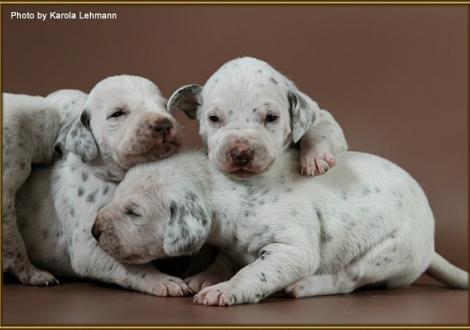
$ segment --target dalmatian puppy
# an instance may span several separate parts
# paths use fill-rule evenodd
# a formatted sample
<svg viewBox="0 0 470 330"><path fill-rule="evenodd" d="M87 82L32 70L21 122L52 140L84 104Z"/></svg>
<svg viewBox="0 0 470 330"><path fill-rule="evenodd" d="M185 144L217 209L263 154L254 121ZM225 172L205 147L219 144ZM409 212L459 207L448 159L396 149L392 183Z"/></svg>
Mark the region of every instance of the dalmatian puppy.
<svg viewBox="0 0 470 330"><path fill-rule="evenodd" d="M32 165L47 165L52 163L54 159L62 157L63 151L59 141L64 140L77 112L69 111L60 111L51 100L38 96L33 96L7 93L3 93L3 121L4 125L3 152L3 235L4 242L3 257L3 270L14 274L23 284L34 285L50 285L58 282L49 272L36 268L30 261L26 252L24 242L18 230L15 206L15 196L18 190L24 183L31 173Z"/></svg>
<svg viewBox="0 0 470 330"><path fill-rule="evenodd" d="M218 269L228 257L240 267L234 276L222 282L204 288L193 298L197 304L225 306L257 302L279 290L284 290L293 297L297 298L320 295L347 294L362 286L380 284L389 289L411 285L424 271L452 288L468 289L468 273L450 264L434 250L434 218L426 197L418 183L405 171L393 163L375 155L356 152L337 153L337 164L325 175L308 178L300 176L297 167L298 152L292 150L283 154L264 175L241 181L218 172L216 165L201 153L194 152L183 154L155 163L142 164L130 170L117 188L111 201L98 213L93 228L100 246L117 259L128 262L143 262L165 256L175 256L195 253L204 243L215 244L221 251L213 269Z"/></svg>
<svg viewBox="0 0 470 330"><path fill-rule="evenodd" d="M188 286L180 279L160 273L151 265L130 265L118 261L107 254L98 246L92 235L97 236L91 229L98 210L109 201L117 183L125 172L136 163L159 159L177 151L180 144L180 128L176 121L165 109L166 101L155 84L143 77L122 75L107 78L98 83L87 96L81 114L71 127L65 142L65 149L70 151L65 158L49 168L37 169L18 194L17 207L20 231L25 239L26 247L34 264L38 265L58 276L68 276L93 279L118 285L122 287L160 296L180 296L190 294Z"/></svg>
<svg viewBox="0 0 470 330"><path fill-rule="evenodd" d="M183 110L189 118L198 119L200 127L199 132L207 146L210 159L225 173L241 179L265 173L285 149L293 144L300 145L300 173L311 176L323 174L335 164L335 153L347 150L347 145L342 129L328 111L320 109L317 103L297 88L293 82L265 62L254 58L246 57L232 60L225 64L210 77L203 87L198 85L186 85L175 91L168 101L169 110Z"/></svg>

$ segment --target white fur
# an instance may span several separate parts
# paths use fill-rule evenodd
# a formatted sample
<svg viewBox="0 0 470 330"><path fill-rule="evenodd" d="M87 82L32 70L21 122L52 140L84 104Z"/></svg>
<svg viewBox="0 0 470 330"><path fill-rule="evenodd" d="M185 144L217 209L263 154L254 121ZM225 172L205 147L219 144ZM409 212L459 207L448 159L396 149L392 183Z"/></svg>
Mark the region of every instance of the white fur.
<svg viewBox="0 0 470 330"><path fill-rule="evenodd" d="M197 118L200 126L199 133L207 145L209 157L221 170L235 177L243 178L263 173L268 170L285 149L294 143L300 143L300 172L307 175L322 174L335 164L334 154L347 150L347 145L342 129L328 111L320 109L317 103L297 88L293 82L265 62L254 58L244 57L227 62L210 77L203 87L196 85L187 85L177 90L169 99L168 106L170 110L182 110L192 118ZM248 151L252 158L246 165L240 165L235 163L231 152ZM277 120L267 121L269 115L277 116ZM214 117L218 118L218 122L213 122Z"/></svg>
<svg viewBox="0 0 470 330"><path fill-rule="evenodd" d="M289 152L280 157L268 173L244 181L234 180L219 172L204 155L197 153L181 154L157 163L143 164L131 169L118 187L111 202L100 211L95 224L102 231L99 243L107 252L118 258L123 258L127 253L141 256L143 261L165 256L196 253L203 243L214 244L222 251L210 270L187 280L197 282L196 289L206 286L195 297L195 302L210 305L228 305L257 302L276 291L284 289L294 297L348 293L364 285L381 284L389 288L409 285L429 268L432 275L455 287L468 288L468 273L445 262L434 251L434 218L426 197L418 183L404 170L381 157L357 152L338 153L338 164L325 175L312 178L300 177L296 166L297 152ZM240 270L229 280L214 284L223 277L214 272L223 269L228 260L239 265ZM132 232L132 239L125 236ZM231 272L225 268L225 276Z"/></svg>
<svg viewBox="0 0 470 330"><path fill-rule="evenodd" d="M3 259L3 270L13 273L23 284L38 285L49 285L58 281L48 272L37 269L30 261L26 252L23 240L18 231L15 206L15 196L18 190L30 175L32 164L48 165L53 162L55 150L56 156L61 157L63 152L59 141L65 138L67 131L76 114L72 111L62 111L52 102L45 97L3 93L3 122L4 126L3 149L3 236L4 240Z"/></svg>
<svg viewBox="0 0 470 330"><path fill-rule="evenodd" d="M158 159L176 150L178 146L179 128L173 117L166 112L164 101L156 85L144 78L135 76L114 76L99 82L90 93L82 106L82 118L76 121L70 130L65 144L67 149L75 152L68 153L66 158L49 168L37 169L19 192L17 206L20 229L33 262L59 276L74 276L93 279L116 284L122 287L161 296L171 295L175 296L188 294L190 290L182 280L160 273L150 265L128 265L117 261L100 249L92 235L92 225L99 209L109 201L115 188L116 182L133 162ZM163 118L172 123L172 129L155 131L154 123L159 121ZM114 118L109 116L117 110L125 113ZM167 144L172 144L167 151Z"/></svg>

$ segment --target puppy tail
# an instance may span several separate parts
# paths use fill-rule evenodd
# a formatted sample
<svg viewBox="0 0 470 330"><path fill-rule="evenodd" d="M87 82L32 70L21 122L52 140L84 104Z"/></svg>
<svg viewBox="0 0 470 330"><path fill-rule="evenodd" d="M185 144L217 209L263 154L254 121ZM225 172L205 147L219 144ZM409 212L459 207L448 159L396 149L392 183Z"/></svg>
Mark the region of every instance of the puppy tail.
<svg viewBox="0 0 470 330"><path fill-rule="evenodd" d="M435 251L430 265L426 271L427 274L437 280L453 288L460 289L469 289L469 273L453 265Z"/></svg>

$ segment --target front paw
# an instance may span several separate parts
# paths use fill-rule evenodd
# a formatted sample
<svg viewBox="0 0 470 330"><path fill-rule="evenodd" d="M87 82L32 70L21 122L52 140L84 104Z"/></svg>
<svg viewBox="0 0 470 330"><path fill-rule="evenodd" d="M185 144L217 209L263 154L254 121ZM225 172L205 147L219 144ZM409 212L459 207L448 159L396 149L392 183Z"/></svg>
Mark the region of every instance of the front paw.
<svg viewBox="0 0 470 330"><path fill-rule="evenodd" d="M224 281L228 279L226 277L219 274L213 274L205 272L203 272L190 277L184 279L184 280L188 285L193 292L196 293L207 287L211 286Z"/></svg>
<svg viewBox="0 0 470 330"><path fill-rule="evenodd" d="M300 157L300 172L302 175L311 176L321 175L325 173L332 167L335 165L335 159L333 155L329 152L325 152L307 151L309 152L302 153Z"/></svg>
<svg viewBox="0 0 470 330"><path fill-rule="evenodd" d="M203 289L196 295L194 297L193 302L200 304L211 306L231 306L231 305L243 303L237 296L232 287L227 282L223 282L216 285L210 286Z"/></svg>
<svg viewBox="0 0 470 330"><path fill-rule="evenodd" d="M169 276L165 276L165 277L157 279L153 284L152 282L152 287L150 291L151 294L164 297L169 296L178 297L185 296L189 295L193 293L189 287L183 280L176 277Z"/></svg>
<svg viewBox="0 0 470 330"><path fill-rule="evenodd" d="M50 273L44 270L41 270L33 266L30 267L30 268L22 270L22 271L15 274L18 278L22 284L36 286L49 286L56 285L60 284L58 280Z"/></svg>

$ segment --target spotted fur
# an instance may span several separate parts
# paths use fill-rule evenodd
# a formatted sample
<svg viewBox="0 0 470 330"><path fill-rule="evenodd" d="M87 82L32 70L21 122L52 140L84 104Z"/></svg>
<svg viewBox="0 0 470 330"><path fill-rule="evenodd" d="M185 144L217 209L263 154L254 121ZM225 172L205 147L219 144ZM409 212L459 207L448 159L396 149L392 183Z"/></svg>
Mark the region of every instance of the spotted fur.
<svg viewBox="0 0 470 330"><path fill-rule="evenodd" d="M380 157L364 153L348 152L338 154L338 164L325 175L311 178L301 177L296 168L297 152L286 152L263 176L242 181L233 179L218 171L211 161L201 153L186 153L155 163L143 164L131 169L118 187L110 203L100 211L100 226L102 232L98 243L117 259L124 256L114 252L124 250L145 260L165 257L168 246L178 247L179 240L185 240L186 230L173 231L170 238L166 234L176 221L181 222L181 228L195 228L202 225L208 234L198 236L207 243L218 246L221 252L207 271L186 279L193 291L201 290L195 297L195 302L210 305L228 305L258 302L278 290L284 290L294 297L349 293L359 287L380 282L389 288L406 286L413 283L425 270L452 287L468 289L468 273L451 265L434 251L434 218L425 195L416 181L400 167ZM194 220L199 213L174 216L174 204L186 203L188 193L200 197L194 201L198 208L205 209L211 217L204 223L203 219ZM140 215L136 219L122 211L122 206L132 202ZM189 253L196 253L201 244L196 244L193 251L180 250ZM106 237L118 237L111 244ZM398 201L402 203L401 207L395 206Z"/></svg>
<svg viewBox="0 0 470 330"><path fill-rule="evenodd" d="M71 124L77 114L73 109L62 111L52 100L37 96L3 93L3 192L3 270L14 274L22 283L32 285L50 285L58 283L54 276L48 272L37 268L31 262L25 249L24 241L18 230L15 203L15 197L17 192L31 174L32 165L47 165L52 163L55 158L60 158L64 156L63 140L67 134ZM43 232L43 236L47 236L47 232Z"/></svg>

